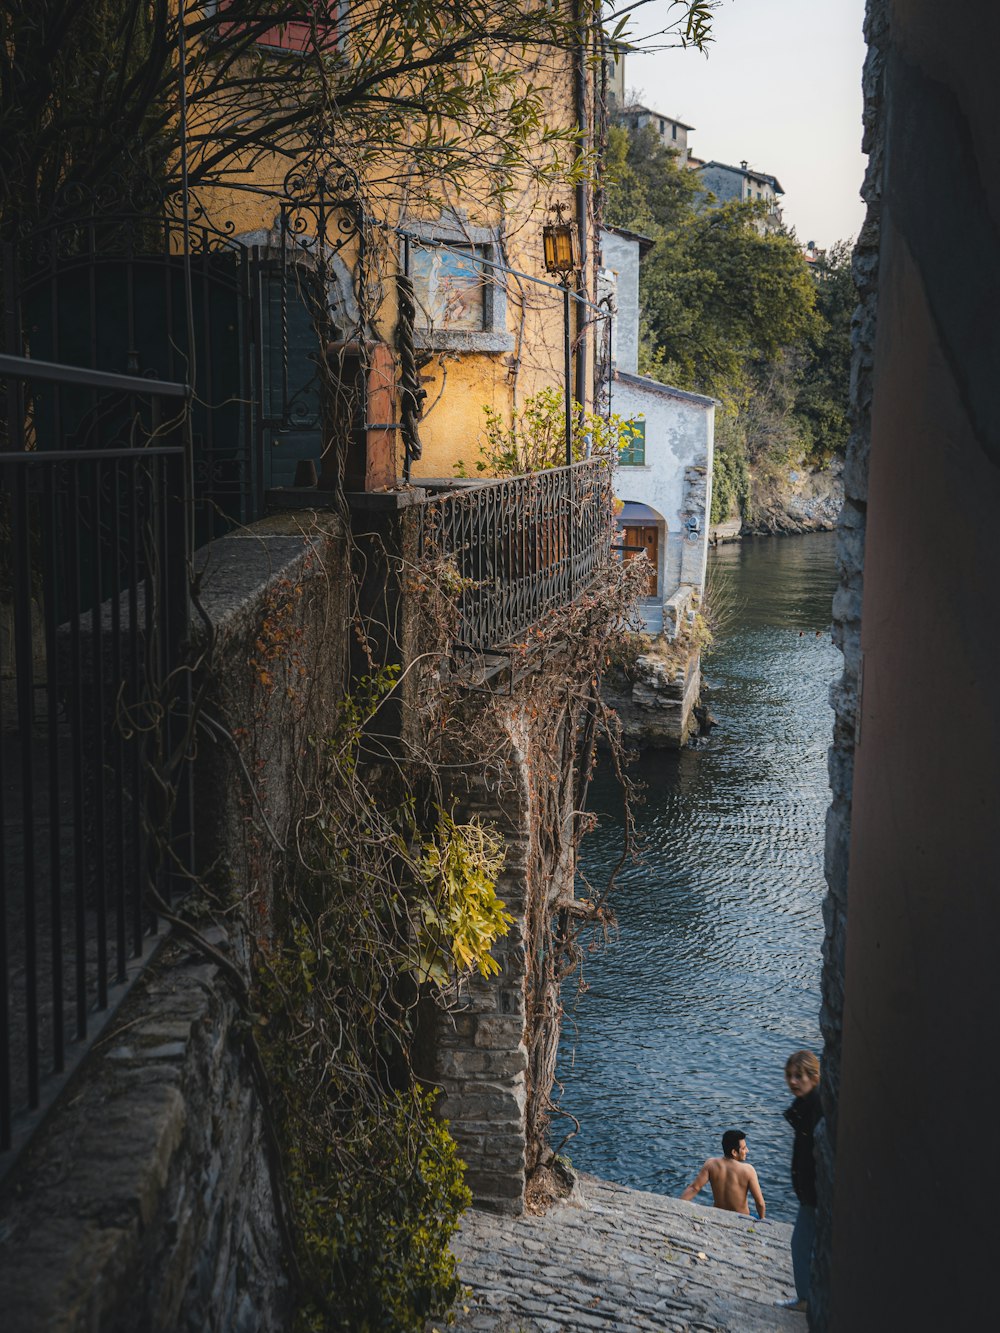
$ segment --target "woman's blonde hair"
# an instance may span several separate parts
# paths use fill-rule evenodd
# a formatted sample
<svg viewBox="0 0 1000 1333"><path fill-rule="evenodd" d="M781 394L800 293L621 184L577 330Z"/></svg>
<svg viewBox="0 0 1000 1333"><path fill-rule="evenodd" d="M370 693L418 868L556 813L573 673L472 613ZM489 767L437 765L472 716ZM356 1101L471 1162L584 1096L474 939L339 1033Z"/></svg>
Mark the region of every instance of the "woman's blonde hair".
<svg viewBox="0 0 1000 1333"><path fill-rule="evenodd" d="M791 1055L786 1062L785 1069L786 1077L793 1072L801 1072L818 1081L820 1077L820 1061L814 1053L808 1050L799 1050Z"/></svg>

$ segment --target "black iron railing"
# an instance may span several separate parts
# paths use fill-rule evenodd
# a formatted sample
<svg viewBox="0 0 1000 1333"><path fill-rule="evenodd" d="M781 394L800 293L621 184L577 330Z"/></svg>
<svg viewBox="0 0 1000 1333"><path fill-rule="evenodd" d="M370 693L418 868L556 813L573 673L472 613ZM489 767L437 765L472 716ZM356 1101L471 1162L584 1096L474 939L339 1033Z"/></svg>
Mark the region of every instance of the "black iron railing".
<svg viewBox="0 0 1000 1333"><path fill-rule="evenodd" d="M176 670L187 623L187 553L186 452L181 435L187 396L183 386L0 356L0 818L0 1151L17 1144L116 1002L147 948L155 923L145 891L151 876L168 899L171 874L190 864L190 831L183 797L166 818L161 779L184 722L184 673ZM70 393L87 409L88 430L70 446L51 430L55 406ZM184 762L168 778L185 789Z"/></svg>
<svg viewBox="0 0 1000 1333"><path fill-rule="evenodd" d="M612 518L611 466L606 459L595 459L514 478L482 483L429 500L423 508L420 542L421 555L453 564L457 582L459 622L454 648L471 653L505 652L553 609L568 606L592 584L610 549Z"/></svg>

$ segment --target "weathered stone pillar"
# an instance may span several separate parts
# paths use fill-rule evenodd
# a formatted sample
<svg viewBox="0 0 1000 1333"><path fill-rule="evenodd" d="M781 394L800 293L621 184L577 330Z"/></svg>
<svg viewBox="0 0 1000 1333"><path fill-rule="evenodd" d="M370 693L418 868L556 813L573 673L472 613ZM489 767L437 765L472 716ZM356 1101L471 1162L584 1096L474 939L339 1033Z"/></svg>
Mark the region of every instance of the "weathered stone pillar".
<svg viewBox="0 0 1000 1333"><path fill-rule="evenodd" d="M494 945L492 952L501 969L499 977L483 978L476 973L463 982L453 1006L437 1015L434 1078L444 1092L436 1109L447 1121L468 1169L466 1179L477 1205L513 1215L522 1212L526 1173L526 1072L528 1065L525 993L526 960L523 944L531 840L516 798L499 804L483 783L476 783L463 804L462 819L475 815L505 830L506 863L496 889L515 921L508 935Z"/></svg>
<svg viewBox="0 0 1000 1333"><path fill-rule="evenodd" d="M552 793L541 794L538 786L551 784L551 733L543 741L524 718L511 716L503 750L502 772L467 771L455 818L478 817L503 833L507 856L496 890L515 920L508 934L491 949L501 974L485 979L475 973L462 983L454 1004L435 1015L430 1077L443 1091L436 1110L448 1123L468 1169L466 1178L478 1206L517 1216L523 1210L525 1185L540 1124L544 1124L552 1072L547 1066L559 1034L558 988L545 984L549 940L545 926L555 907L573 896L573 854L567 835L571 822L572 767L560 774ZM568 743L574 724L567 713L557 731ZM539 733L550 732L547 719L539 727Z"/></svg>
<svg viewBox="0 0 1000 1333"><path fill-rule="evenodd" d="M855 265L864 304L856 330L854 390L858 426L846 472L848 500L840 531L842 581L835 608L845 655L845 678L834 692L838 728L830 765L834 796L828 827L823 1087L831 1140L822 1145L822 1211L812 1326L833 1330L975 1328L992 1305L998 1171L987 1097L992 1051L982 1020L995 1011L996 940L1000 934L1000 727L995 684L1000 650L1000 552L993 532L1000 503L1000 243L1000 174L996 170L996 128L1000 121L1000 10L991 0L868 0L869 60L866 73L869 217ZM877 266L877 331L872 324ZM870 463L866 427L870 401Z"/></svg>

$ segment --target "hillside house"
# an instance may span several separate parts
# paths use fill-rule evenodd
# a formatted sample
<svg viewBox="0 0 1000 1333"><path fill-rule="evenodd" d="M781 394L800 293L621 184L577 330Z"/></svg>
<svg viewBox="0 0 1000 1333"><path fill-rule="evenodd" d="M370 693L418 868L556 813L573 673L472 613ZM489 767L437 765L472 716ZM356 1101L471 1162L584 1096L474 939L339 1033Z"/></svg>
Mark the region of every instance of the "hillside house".
<svg viewBox="0 0 1000 1333"><path fill-rule="evenodd" d="M769 228L779 226L781 219L780 198L785 192L775 176L752 170L744 159L737 167L711 160L698 167L699 176L705 190L711 194L718 205L732 200L765 204L767 210L763 224Z"/></svg>
<svg viewBox="0 0 1000 1333"><path fill-rule="evenodd" d="M689 154L688 136L696 128L673 117L639 104L633 104L616 110L614 118L617 123L634 133L648 126L652 127L662 145L678 154L679 165L686 165Z"/></svg>

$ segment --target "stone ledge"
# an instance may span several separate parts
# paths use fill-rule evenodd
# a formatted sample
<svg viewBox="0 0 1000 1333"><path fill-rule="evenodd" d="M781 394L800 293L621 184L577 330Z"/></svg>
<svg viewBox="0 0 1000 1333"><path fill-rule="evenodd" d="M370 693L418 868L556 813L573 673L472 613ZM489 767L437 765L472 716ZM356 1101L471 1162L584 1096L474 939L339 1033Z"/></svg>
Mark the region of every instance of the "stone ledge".
<svg viewBox="0 0 1000 1333"><path fill-rule="evenodd" d="M8 1179L0 1196L0 1230L4 1251L0 1293L5 1328L66 1333L134 1329L149 1333L192 1333L208 1327L251 1333L284 1327L286 1292L255 1103L231 1031L236 1011L210 965L170 943L129 995L109 1032L90 1053L61 1100Z"/></svg>
<svg viewBox="0 0 1000 1333"><path fill-rule="evenodd" d="M454 1246L468 1293L457 1305L454 1333L659 1333L689 1333L695 1329L734 1333L806 1333L806 1317L774 1306L792 1295L789 1225L730 1214L583 1176L570 1199L552 1206L544 1216L497 1216L503 1208L469 1211Z"/></svg>

